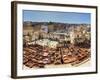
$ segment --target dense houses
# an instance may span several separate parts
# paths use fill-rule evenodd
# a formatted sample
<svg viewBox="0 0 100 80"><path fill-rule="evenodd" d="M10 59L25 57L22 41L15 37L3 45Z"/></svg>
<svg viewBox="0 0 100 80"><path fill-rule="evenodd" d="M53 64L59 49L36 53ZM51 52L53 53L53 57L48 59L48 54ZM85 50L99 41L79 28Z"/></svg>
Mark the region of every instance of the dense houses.
<svg viewBox="0 0 100 80"><path fill-rule="evenodd" d="M84 41L84 39L90 40L91 36L90 31L89 29L91 28L89 26L91 25L84 25L86 24L82 25L81 24L77 25L74 24L72 25L58 23L58 27L56 22L56 25L55 23L49 24L43 23L39 23L32 25L32 23L29 24L29 22L26 26L24 23L23 32L24 40L27 41L31 41L35 40L39 38L47 38L52 39L61 40L72 43L73 44L75 44L75 39L76 41L76 42L80 42Z"/></svg>
<svg viewBox="0 0 100 80"><path fill-rule="evenodd" d="M24 22L23 27L23 55L24 53L23 64L27 67L32 68L37 67L35 68L41 67L45 67L45 65L49 65L54 64L54 65L61 64L71 64L73 66L75 64L81 63L83 61L89 59L91 55L89 54L91 53L90 50L91 43L90 24L67 24L63 23L47 22Z"/></svg>

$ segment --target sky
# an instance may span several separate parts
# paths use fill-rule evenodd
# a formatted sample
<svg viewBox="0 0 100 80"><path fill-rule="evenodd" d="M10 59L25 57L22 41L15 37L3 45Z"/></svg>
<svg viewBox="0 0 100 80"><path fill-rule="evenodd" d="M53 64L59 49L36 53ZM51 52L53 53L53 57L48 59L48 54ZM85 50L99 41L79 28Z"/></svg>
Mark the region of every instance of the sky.
<svg viewBox="0 0 100 80"><path fill-rule="evenodd" d="M23 10L23 21L27 21L38 22L53 22L68 23L83 24L83 23L88 24L92 23L91 22L91 14L89 13L82 13L68 12L63 12L49 11L43 11L29 10Z"/></svg>

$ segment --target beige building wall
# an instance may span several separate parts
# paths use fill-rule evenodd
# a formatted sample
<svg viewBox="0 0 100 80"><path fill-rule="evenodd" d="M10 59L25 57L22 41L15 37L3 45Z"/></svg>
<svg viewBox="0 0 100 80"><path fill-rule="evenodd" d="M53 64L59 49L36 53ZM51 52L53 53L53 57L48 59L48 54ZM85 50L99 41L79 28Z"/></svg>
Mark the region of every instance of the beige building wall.
<svg viewBox="0 0 100 80"><path fill-rule="evenodd" d="M28 33L31 34L33 33L33 27L31 26L27 26L29 27L26 26L24 27L23 28L23 35L27 35Z"/></svg>
<svg viewBox="0 0 100 80"><path fill-rule="evenodd" d="M54 31L54 25L48 25L48 31Z"/></svg>

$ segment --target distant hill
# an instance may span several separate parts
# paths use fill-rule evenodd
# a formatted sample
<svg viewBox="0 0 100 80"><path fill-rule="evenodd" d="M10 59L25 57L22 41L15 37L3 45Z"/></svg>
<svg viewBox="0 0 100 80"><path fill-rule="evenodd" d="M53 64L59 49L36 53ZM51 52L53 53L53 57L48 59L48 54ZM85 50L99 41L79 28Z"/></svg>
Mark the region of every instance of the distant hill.
<svg viewBox="0 0 100 80"><path fill-rule="evenodd" d="M75 26L81 26L79 25L84 26L90 26L90 24L83 24L85 23L80 24L76 24L66 23L54 22L37 22L25 21L24 23L23 21L23 26L28 26L28 25L32 26L39 25L54 25L61 26L59 25L64 26L68 26L66 27Z"/></svg>

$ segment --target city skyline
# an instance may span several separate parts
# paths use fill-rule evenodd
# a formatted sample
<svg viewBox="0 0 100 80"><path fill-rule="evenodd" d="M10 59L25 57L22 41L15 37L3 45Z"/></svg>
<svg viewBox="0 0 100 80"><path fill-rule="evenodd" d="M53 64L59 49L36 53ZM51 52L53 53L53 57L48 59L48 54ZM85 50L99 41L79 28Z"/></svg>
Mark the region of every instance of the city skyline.
<svg viewBox="0 0 100 80"><path fill-rule="evenodd" d="M82 13L68 12L64 12L50 11L43 11L29 10L23 10L23 21L27 21L38 22L57 22L64 23L79 24L91 24L91 14L89 13Z"/></svg>

